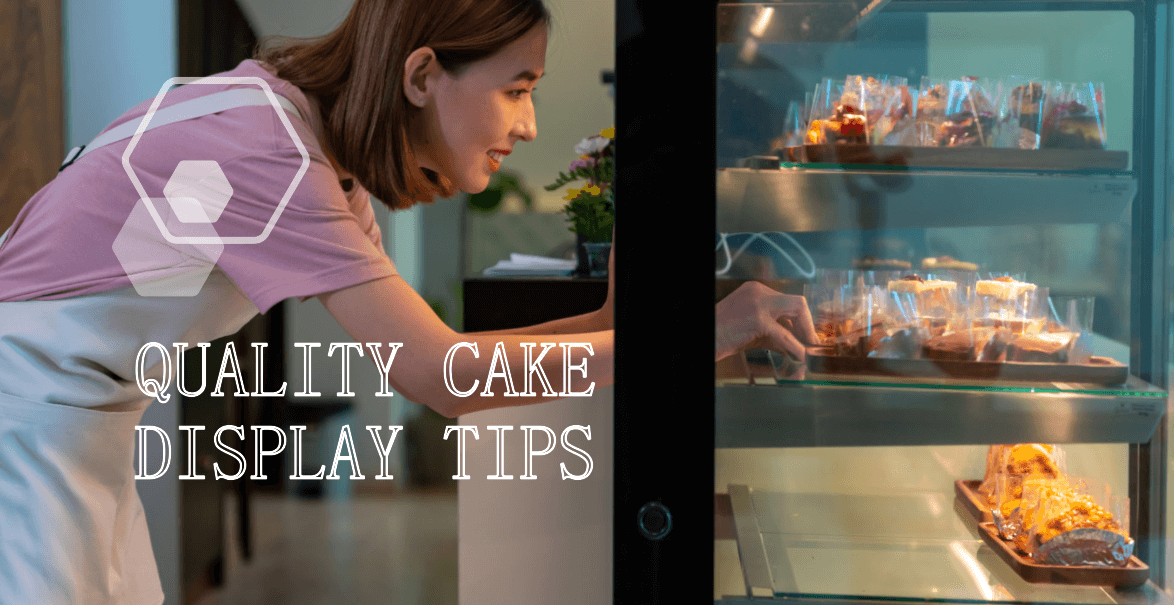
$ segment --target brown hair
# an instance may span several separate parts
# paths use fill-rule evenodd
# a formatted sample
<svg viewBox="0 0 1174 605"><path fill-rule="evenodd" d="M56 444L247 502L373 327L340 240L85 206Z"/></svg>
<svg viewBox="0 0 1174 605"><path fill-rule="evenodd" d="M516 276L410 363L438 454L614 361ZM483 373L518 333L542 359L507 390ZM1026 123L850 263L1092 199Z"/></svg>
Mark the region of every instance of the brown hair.
<svg viewBox="0 0 1174 605"><path fill-rule="evenodd" d="M438 173L420 168L408 141L409 123L422 111L406 101L403 86L405 62L409 54L420 47L432 48L445 71L457 74L472 63L491 56L536 27L550 24L550 14L542 0L356 0L344 22L332 33L316 39L265 38L253 58L273 66L278 76L319 100L325 129L326 142L337 162L376 198L392 209L401 209L456 193L453 184Z"/></svg>

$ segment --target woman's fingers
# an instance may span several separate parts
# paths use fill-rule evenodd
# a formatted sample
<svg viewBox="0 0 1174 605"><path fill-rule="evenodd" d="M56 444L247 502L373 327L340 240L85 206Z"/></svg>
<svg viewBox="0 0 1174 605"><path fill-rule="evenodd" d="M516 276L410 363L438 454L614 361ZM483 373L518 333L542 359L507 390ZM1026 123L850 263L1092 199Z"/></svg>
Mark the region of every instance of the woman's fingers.
<svg viewBox="0 0 1174 605"><path fill-rule="evenodd" d="M772 303L771 316L777 319L786 316L790 323L790 328L794 335L807 344L812 345L818 344L819 340L816 334L811 314L805 298L801 296L777 294Z"/></svg>
<svg viewBox="0 0 1174 605"><path fill-rule="evenodd" d="M782 353L786 353L790 355L799 362L805 362L806 347L791 333L786 330L780 325L776 323L767 330L765 347L774 351Z"/></svg>

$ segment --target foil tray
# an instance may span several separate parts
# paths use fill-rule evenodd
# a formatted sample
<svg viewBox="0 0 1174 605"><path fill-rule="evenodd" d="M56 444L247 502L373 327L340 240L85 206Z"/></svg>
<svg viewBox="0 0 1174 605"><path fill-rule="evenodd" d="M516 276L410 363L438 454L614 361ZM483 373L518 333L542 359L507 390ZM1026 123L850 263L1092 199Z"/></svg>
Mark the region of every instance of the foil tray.
<svg viewBox="0 0 1174 605"><path fill-rule="evenodd" d="M1015 551L1012 544L1001 539L993 522L980 522L978 528L978 532L983 541L1026 582L1108 586L1116 588L1134 588L1145 584L1150 576L1150 568L1135 556L1131 556L1126 566L1120 567L1041 565Z"/></svg>

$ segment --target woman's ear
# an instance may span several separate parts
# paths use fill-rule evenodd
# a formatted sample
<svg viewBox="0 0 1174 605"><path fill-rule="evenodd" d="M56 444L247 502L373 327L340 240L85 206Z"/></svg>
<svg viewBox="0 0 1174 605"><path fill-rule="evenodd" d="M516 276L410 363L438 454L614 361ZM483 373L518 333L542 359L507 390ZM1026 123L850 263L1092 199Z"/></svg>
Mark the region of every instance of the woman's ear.
<svg viewBox="0 0 1174 605"><path fill-rule="evenodd" d="M425 106L431 91L428 90L428 78L433 75L439 68L439 64L434 52L431 48L423 47L412 52L406 59L403 85L406 98L413 105L421 108Z"/></svg>

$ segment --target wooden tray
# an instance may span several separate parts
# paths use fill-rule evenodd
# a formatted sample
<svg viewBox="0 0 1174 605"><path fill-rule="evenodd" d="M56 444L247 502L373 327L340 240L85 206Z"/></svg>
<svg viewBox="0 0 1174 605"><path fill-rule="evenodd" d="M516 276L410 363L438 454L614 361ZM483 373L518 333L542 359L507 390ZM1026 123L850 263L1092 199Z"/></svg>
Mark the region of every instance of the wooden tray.
<svg viewBox="0 0 1174 605"><path fill-rule="evenodd" d="M978 480L956 480L955 485L956 498L976 522L993 522L993 517L984 497L977 491L982 482Z"/></svg>
<svg viewBox="0 0 1174 605"><path fill-rule="evenodd" d="M994 380L1014 382L1059 382L1108 386L1124 384L1129 376L1128 367L1110 358L1093 356L1087 364L1029 363L1021 362L990 362L914 359L890 359L831 355L831 347L808 347L807 352L807 367L810 372L826 374L856 374L924 378L950 378L968 380Z"/></svg>
<svg viewBox="0 0 1174 605"><path fill-rule="evenodd" d="M1127 566L1118 568L1083 566L1040 565L1015 551L1012 545L999 537L997 530L992 522L979 523L979 533L984 542L993 550L1021 577L1028 582L1064 584L1110 586L1117 588L1133 588L1145 584L1150 575L1149 567L1135 556L1131 557Z"/></svg>
<svg viewBox="0 0 1174 605"><path fill-rule="evenodd" d="M979 168L1009 170L1056 171L1104 170L1126 170L1129 162L1129 152L1088 149L1042 149L1034 150L975 147L913 147L840 144L836 145L808 145L785 148L782 160L797 163L825 163L939 168Z"/></svg>

